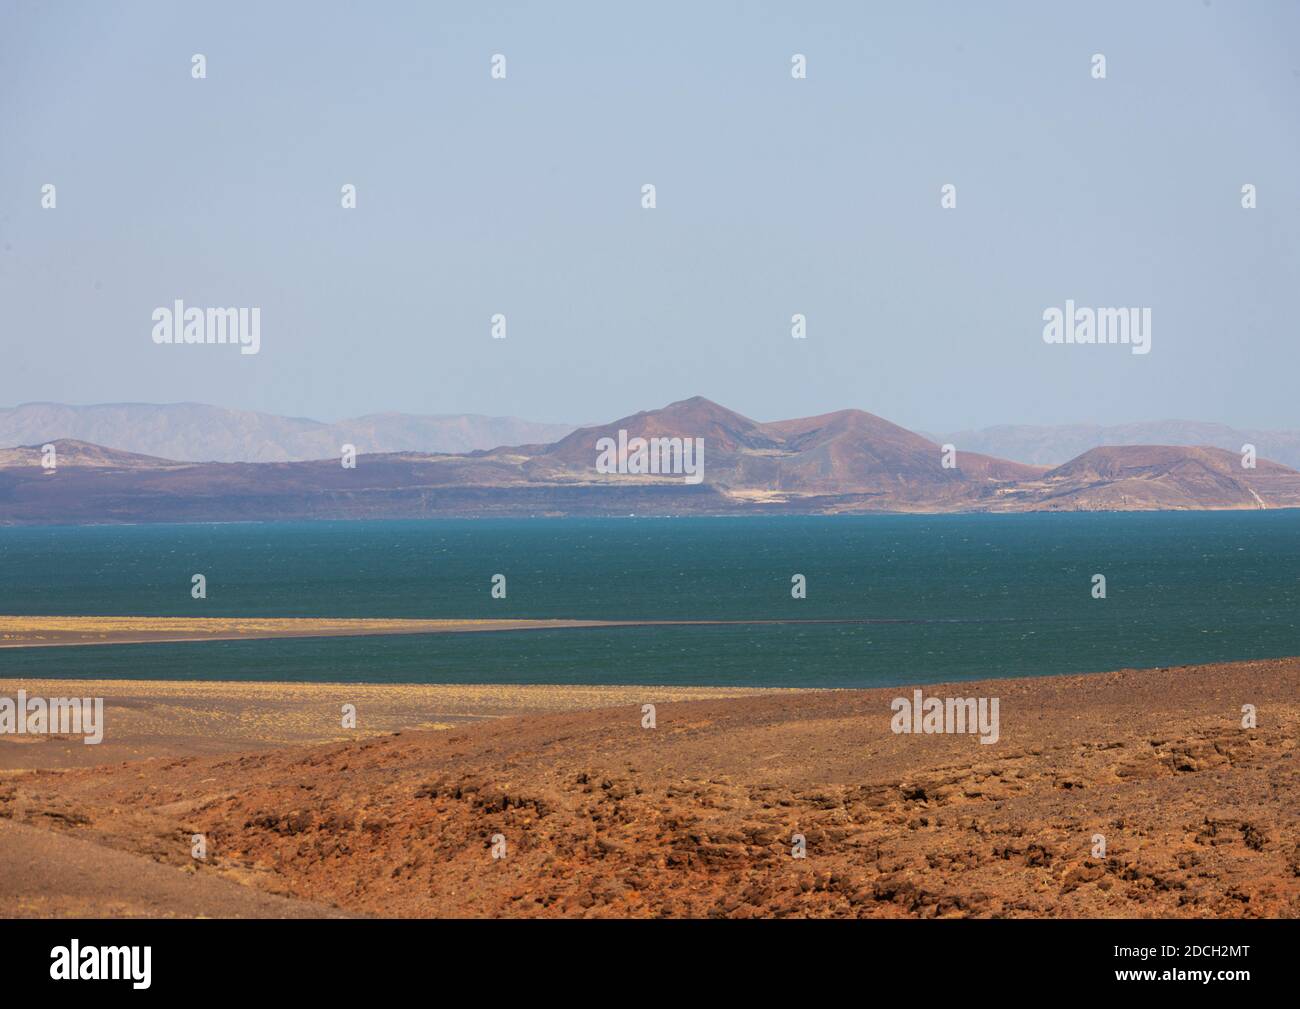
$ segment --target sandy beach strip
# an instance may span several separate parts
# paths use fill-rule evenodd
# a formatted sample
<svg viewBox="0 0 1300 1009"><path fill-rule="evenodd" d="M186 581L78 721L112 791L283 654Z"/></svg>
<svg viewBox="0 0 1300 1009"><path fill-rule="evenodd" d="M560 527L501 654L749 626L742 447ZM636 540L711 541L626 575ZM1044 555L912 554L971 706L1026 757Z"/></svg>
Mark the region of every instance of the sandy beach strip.
<svg viewBox="0 0 1300 1009"><path fill-rule="evenodd" d="M492 632L668 626L739 626L785 624L845 624L897 622L890 620L853 619L663 620L514 619L417 619L282 617L200 617L0 615L0 649L63 646L268 639L281 638Z"/></svg>
<svg viewBox="0 0 1300 1009"><path fill-rule="evenodd" d="M618 622L578 620L503 619L280 618L223 617L52 616L22 616L0 615L0 648L218 640L480 632L620 626Z"/></svg>

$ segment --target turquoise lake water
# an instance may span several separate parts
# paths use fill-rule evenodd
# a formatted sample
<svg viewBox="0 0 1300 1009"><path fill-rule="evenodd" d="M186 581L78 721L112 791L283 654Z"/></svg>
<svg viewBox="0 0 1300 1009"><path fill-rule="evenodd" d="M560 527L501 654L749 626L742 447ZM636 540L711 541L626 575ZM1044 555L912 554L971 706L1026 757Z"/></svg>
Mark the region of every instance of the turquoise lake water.
<svg viewBox="0 0 1300 1009"><path fill-rule="evenodd" d="M0 676L403 682L864 686L1107 670L1300 654L1300 512L635 519L555 519L0 528L0 613L20 614L655 619L852 619L870 623L608 629L0 650ZM190 578L196 571L207 575L208 599L191 599ZM489 581L495 572L507 575L507 599L492 600ZM807 599L791 598L791 575L807 576ZM1092 574L1107 576L1107 599L1091 598Z"/></svg>

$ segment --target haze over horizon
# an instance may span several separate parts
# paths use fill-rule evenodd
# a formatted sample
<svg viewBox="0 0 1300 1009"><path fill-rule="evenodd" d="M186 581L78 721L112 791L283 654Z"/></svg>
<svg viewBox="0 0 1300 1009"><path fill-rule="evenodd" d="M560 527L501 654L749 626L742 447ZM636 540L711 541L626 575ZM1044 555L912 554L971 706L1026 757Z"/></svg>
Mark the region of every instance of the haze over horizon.
<svg viewBox="0 0 1300 1009"><path fill-rule="evenodd" d="M317 423L327 426L369 417L396 416L427 418L456 418L479 417L492 420L511 420L544 427L566 427L573 430L598 426L643 412L653 412L684 400L705 399L731 410L729 405L702 393L651 405L640 405L626 408L620 415L576 421L566 420L540 420L516 414L496 414L478 410L447 412L433 410L421 411L378 410L367 414L330 416L295 415L254 407L237 407L220 403L191 400L173 401L112 401L73 403L48 400L31 400L0 405L0 412L36 407L67 408L78 411L123 407L144 407L162 409L177 407L202 407L222 411L255 413L287 420ZM1106 428L1155 426L1163 424L1213 425L1247 428L1251 425L1189 417L1164 416L1139 419L1119 418L1102 422L1084 420L1069 422L1033 424L1010 421L965 429L970 432L1007 428L1047 429L1092 426ZM893 422L891 418L865 406L853 405L814 410L803 416L812 417L852 410L866 412ZM756 415L736 410L741 415L762 423L797 419L795 414ZM914 426L899 425L926 435L955 433L922 423ZM1277 430L1294 430L1280 426Z"/></svg>
<svg viewBox="0 0 1300 1009"><path fill-rule="evenodd" d="M1288 296L1300 274L1300 56L1300 7L1098 3L1085 12L1023 4L922 4L902 10L756 5L739 12L669 3L652 11L455 4L394 10L379 19L352 5L320 4L308 20L293 10L236 2L208 11L152 3L78 8L75 19L59 4L5 3L0 19L0 303L5 307L0 403L200 403L331 422L375 413L480 414L556 423L598 423L700 394L763 422L857 407L914 430L959 431L1001 424L1123 423L1174 418L1260 428L1297 428L1295 320ZM261 307L261 353L154 344L150 312L179 298L191 305ZM1150 306L1153 351L1044 344L1042 312L1069 299L1086 306ZM957 185L957 209L939 209L940 186ZM808 339L790 339L792 314L807 315ZM508 338L490 339L489 318L508 316ZM357 209L340 209L342 184L357 185ZM508 57L507 79L489 77L492 54ZM807 55L807 80L791 79L793 53ZM41 209L42 185L57 184L57 209ZM642 184L657 185L657 208L640 208ZM207 56L207 78L191 78L191 54ZM1092 54L1107 56L1106 80L1089 75ZM1240 189L1257 186L1258 208L1243 210Z"/></svg>

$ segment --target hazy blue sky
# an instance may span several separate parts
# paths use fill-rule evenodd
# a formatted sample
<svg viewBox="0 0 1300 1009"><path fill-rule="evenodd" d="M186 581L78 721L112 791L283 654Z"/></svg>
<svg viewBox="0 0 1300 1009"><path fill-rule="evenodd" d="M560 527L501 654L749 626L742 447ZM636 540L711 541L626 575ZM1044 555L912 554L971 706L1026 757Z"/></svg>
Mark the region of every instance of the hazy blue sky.
<svg viewBox="0 0 1300 1009"><path fill-rule="evenodd" d="M328 419L377 411L505 413L540 420L599 421L700 393L760 420L859 407L931 432L1006 422L1117 422L1175 416L1261 426L1300 426L1300 3L857 3L28 3L0 3L0 402L197 401ZM179 297L196 306L261 306L262 351L153 344L151 312ZM1042 312L1069 299L1088 306L1151 306L1153 351L1044 344ZM507 314L508 339L490 339L489 317ZM640 185L657 185L658 209L640 209ZM957 210L939 209L942 184L958 186ZM791 339L790 316L807 314L809 338ZM342 184L358 186L358 209L340 209ZM57 210L40 209L42 184L57 184ZM489 78L492 54L508 57L507 80ZM791 79L791 54L807 55L808 79ZM207 80L191 79L191 54L207 55ZM1258 186L1258 209L1241 209L1242 184ZM1092 79L1090 57L1106 55L1107 79Z"/></svg>

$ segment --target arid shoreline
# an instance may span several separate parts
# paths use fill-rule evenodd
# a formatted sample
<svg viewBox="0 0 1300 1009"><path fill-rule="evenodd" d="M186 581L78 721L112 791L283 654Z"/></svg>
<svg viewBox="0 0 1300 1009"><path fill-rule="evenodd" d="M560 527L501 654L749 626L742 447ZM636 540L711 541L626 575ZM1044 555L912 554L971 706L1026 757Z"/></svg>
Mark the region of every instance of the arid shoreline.
<svg viewBox="0 0 1300 1009"><path fill-rule="evenodd" d="M108 727L102 744L87 746L74 737L0 736L0 774L21 769L66 769L133 760L180 758L349 741L405 731L446 730L495 719L632 705L737 697L768 692L794 694L798 691L775 688L751 688L454 684L309 683L163 680L78 680L25 678L0 680L0 697L14 698L20 689L30 697L105 697ZM343 705L355 708L355 728L343 728Z"/></svg>
<svg viewBox="0 0 1300 1009"><path fill-rule="evenodd" d="M275 617L185 617L0 615L0 649L183 642L300 638L479 633L665 626L739 626L789 624L866 624L899 622L887 619L830 618L826 619L678 620L498 619L427 619Z"/></svg>
<svg viewBox="0 0 1300 1009"><path fill-rule="evenodd" d="M1202 666L925 686L925 696L998 697L1000 740L987 746L970 734L909 735L891 732L891 700L913 689L702 693L664 688L225 684L0 680L0 693L104 694L109 729L100 748L70 740L0 738L0 914L359 914L409 916L1300 917L1300 658ZM342 730L337 713L344 702L357 705L358 728ZM193 836L205 838L207 858L191 857ZM656 727L644 728L643 704L655 704ZM807 858L793 858L796 835L803 836ZM106 848L113 856L96 869L93 854ZM1255 712L1255 727L1243 726L1243 705ZM505 858L492 858L497 836L505 842Z"/></svg>

